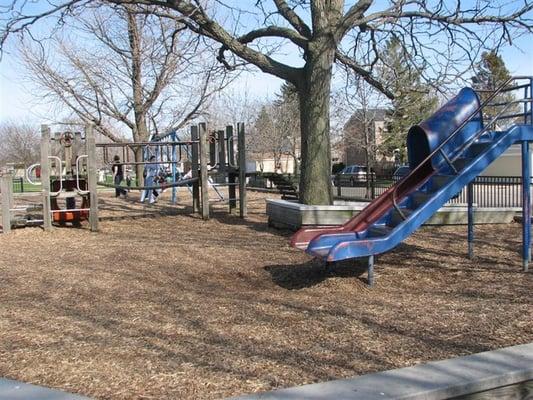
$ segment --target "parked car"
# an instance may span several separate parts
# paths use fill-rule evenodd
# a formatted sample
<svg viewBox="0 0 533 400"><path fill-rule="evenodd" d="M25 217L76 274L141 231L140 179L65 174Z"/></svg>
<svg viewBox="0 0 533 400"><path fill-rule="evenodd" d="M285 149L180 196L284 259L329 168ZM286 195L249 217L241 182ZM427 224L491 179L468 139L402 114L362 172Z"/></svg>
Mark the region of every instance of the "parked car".
<svg viewBox="0 0 533 400"><path fill-rule="evenodd" d="M397 182L402 179L410 173L411 171L410 167L407 165L403 165L399 167L395 171L392 176L393 182Z"/></svg>
<svg viewBox="0 0 533 400"><path fill-rule="evenodd" d="M355 186L359 183L363 183L367 181L368 178L375 178L375 173L371 171L371 175L368 174L366 166L358 165L349 165L342 170L334 176L334 184L337 186Z"/></svg>

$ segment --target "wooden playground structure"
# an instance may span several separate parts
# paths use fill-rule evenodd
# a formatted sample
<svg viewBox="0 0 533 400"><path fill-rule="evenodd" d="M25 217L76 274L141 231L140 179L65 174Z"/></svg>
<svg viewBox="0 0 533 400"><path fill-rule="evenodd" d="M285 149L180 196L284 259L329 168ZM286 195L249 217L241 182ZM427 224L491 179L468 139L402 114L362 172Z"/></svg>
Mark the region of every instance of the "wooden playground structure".
<svg viewBox="0 0 533 400"><path fill-rule="evenodd" d="M238 212L241 219L247 215L246 194L245 128L243 123L237 124L235 136L233 126L227 125L224 130L208 131L206 123L190 126L190 140L180 140L175 130L164 135L154 136L147 142L95 143L95 129L93 125L85 125L83 131L59 131L52 133L49 125L41 125L41 161L27 168L25 178L29 183L41 185L40 204L15 205L13 193L13 174L9 172L0 173L0 190L2 194L2 231L7 234L13 227L36 226L41 225L46 230L50 230L54 224L79 226L82 221L88 221L91 231L98 231L98 186L143 191L172 189L171 202L176 205L178 187L188 187L192 195L192 208L194 213L199 213L203 219L209 219L210 208L209 188L213 188L220 198L215 201L228 203L230 213ZM159 168L164 165L170 170L171 180L151 185L124 186L98 180L98 169L112 164L112 153L122 155L122 167L154 164ZM190 164L189 175L180 176L178 165ZM131 155L140 151L144 161L131 161ZM223 197L217 187L227 187L228 198ZM103 161L98 166L97 155L99 150ZM216 174L220 179L216 184L210 177Z"/></svg>

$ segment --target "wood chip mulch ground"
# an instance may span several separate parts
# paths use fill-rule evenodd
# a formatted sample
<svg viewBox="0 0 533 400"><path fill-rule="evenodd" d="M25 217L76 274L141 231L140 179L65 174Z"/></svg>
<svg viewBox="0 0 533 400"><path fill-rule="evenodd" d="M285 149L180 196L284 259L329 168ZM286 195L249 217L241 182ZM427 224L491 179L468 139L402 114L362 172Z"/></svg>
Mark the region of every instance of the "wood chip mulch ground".
<svg viewBox="0 0 533 400"><path fill-rule="evenodd" d="M326 270L323 264L288 246L289 233L266 227L264 195L250 193L250 217L244 221L226 214L222 206L216 207L214 217L206 222L191 214L187 206L173 207L163 200L158 206L141 206L134 200L114 199L108 194L102 196L101 232L92 234L88 229L62 228L47 233L38 228L19 229L0 238L0 376L61 389L101 399L209 399L358 375L489 350L533 341L533 273L522 273L520 253L520 224L476 226L475 260L466 259L466 226L423 228L393 251L377 258L375 288L368 289L364 267L349 263Z"/></svg>

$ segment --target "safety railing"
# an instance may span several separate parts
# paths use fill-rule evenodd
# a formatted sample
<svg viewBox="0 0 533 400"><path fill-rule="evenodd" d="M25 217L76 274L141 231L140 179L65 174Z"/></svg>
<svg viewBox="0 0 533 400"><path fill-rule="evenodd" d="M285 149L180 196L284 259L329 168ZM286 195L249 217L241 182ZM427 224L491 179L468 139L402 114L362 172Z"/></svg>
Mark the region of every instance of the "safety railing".
<svg viewBox="0 0 533 400"><path fill-rule="evenodd" d="M522 178L519 176L478 176L472 181L473 191L473 203L478 207L505 208L522 206ZM374 179L357 182L355 185L344 184L340 185L336 184L334 189L335 197L338 199L360 201L367 201L375 199L381 195L394 185L397 180L394 176L388 175L384 176L378 175ZM467 205L467 187L447 202L448 205Z"/></svg>
<svg viewBox="0 0 533 400"><path fill-rule="evenodd" d="M76 187L78 191L78 194L83 195L90 193L88 190L82 190L80 187L80 170L81 172L80 166L80 162L83 158L88 160L88 155L81 155L76 158Z"/></svg>
<svg viewBox="0 0 533 400"><path fill-rule="evenodd" d="M411 176L415 174L425 165L432 160L435 155L440 154L443 156L447 164L456 172L454 161L479 138L499 119L506 116L502 114L507 111L511 102L507 103L507 106L499 113L481 130L474 135L457 153L454 159L450 159L443 151L444 146L454 139L458 133L482 111L485 107L493 105L491 102L500 94L521 89L525 90L523 99L516 101L524 103L524 113L519 114L524 117L524 122L527 123L528 119L533 122L533 107L531 107L533 87L533 77L527 76L516 76L508 79L499 87L494 91L487 91L491 94L437 147L406 176L397 184L392 192L392 199L393 205L403 220L407 219L398 205L396 196L398 188ZM528 84L509 86L511 83L520 80L529 80ZM527 105L529 102L529 110Z"/></svg>

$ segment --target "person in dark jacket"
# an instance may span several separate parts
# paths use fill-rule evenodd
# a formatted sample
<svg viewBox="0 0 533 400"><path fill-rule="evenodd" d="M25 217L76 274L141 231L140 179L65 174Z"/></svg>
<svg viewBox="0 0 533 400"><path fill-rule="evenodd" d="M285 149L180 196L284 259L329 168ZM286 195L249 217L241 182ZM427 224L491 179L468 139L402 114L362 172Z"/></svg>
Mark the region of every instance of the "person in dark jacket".
<svg viewBox="0 0 533 400"><path fill-rule="evenodd" d="M114 161L112 167L113 181L115 186L119 186L124 178L124 165L120 162L120 158L118 155L114 155ZM122 194L125 198L127 195L127 191L119 187L115 187L115 197L119 197Z"/></svg>

